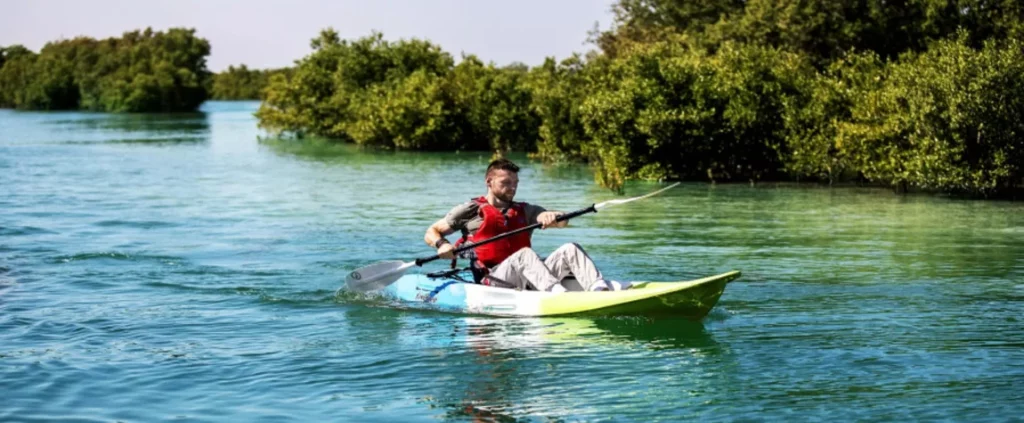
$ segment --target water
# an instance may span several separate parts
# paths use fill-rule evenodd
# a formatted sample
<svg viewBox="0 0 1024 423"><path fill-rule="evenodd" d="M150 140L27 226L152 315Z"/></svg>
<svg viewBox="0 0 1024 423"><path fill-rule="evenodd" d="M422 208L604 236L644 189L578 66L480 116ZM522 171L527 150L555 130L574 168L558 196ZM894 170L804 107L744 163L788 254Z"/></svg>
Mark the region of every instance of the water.
<svg viewBox="0 0 1024 423"><path fill-rule="evenodd" d="M482 170L490 157L477 153L375 153L324 143L258 141L252 103L208 103L200 114L177 115L0 112L0 421L543 421L904 420L1019 421L1024 386L1024 204L894 195L882 189L686 184L659 197L577 218L569 229L538 232L533 243L543 253L571 240L583 244L607 274L630 280L679 280L738 269L745 275L729 286L717 308L702 322L665 319L499 319L398 310L335 293L348 270L382 260L410 260L432 253L422 242L423 230L454 204L482 193ZM517 156L524 165L519 198L565 211L614 197L595 186L585 167L543 167ZM640 195L661 185L628 184L626 195Z"/></svg>

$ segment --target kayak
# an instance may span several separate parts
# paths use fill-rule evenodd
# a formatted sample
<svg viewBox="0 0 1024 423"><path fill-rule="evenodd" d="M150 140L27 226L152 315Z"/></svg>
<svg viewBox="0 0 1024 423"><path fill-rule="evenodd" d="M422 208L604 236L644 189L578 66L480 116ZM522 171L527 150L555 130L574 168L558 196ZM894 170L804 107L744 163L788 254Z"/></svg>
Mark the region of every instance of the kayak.
<svg viewBox="0 0 1024 423"><path fill-rule="evenodd" d="M471 283L449 278L434 278L421 274L405 275L379 292L384 296L410 306L464 314L503 316L557 316L580 315L609 316L673 316L699 319L708 314L723 293L727 283L739 277L740 271L732 271L722 274L689 281L669 282L633 282L630 289L619 291L580 292L574 291L558 293L534 291L522 291Z"/></svg>

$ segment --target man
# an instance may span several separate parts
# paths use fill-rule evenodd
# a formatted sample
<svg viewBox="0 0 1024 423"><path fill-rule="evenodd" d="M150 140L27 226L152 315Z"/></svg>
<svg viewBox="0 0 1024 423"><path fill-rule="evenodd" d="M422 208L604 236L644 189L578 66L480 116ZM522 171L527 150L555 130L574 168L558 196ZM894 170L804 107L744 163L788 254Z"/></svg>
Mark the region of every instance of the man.
<svg viewBox="0 0 1024 423"><path fill-rule="evenodd" d="M578 244L564 244L543 261L531 247L530 239L533 231L528 231L473 249L475 256L473 264L482 277L477 282L499 287L561 292L566 290L559 282L571 273L585 290L611 290L629 288L620 282L606 281L591 259ZM458 205L427 229L424 240L443 258L454 258L454 248L445 237L458 230L463 233L463 241L476 242L539 222L544 230L549 227L564 228L569 221L555 222L562 212L550 211L535 205L513 201L517 190L519 167L509 160L499 159L490 163L485 174L486 195Z"/></svg>

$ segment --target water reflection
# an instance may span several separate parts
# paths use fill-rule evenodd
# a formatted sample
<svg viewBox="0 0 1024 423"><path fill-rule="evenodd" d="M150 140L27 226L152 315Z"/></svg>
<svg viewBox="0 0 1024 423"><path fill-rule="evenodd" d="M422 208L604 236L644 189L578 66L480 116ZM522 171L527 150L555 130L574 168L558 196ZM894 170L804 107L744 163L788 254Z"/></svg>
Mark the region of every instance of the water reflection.
<svg viewBox="0 0 1024 423"><path fill-rule="evenodd" d="M669 370L670 385L687 386L691 389L708 385L705 372L698 365L705 361L728 359L728 349L718 343L702 323L681 319L613 318L601 319L567 318L514 319L467 317L449 321L455 324L446 368L453 371L453 377L439 387L441 394L422 402L430 408L444 409L443 419L451 421L505 422L545 416L547 422L597 413L600 404L614 404L622 401L622 395L638 391L674 399L680 394L651 381L664 377L664 362L661 369L646 368L644 357L654 353L674 358L680 368Z"/></svg>
<svg viewBox="0 0 1024 423"><path fill-rule="evenodd" d="M208 114L204 112L191 112L187 113L105 114L78 113L72 116L50 120L48 124L52 126L61 126L81 129L110 130L124 132L172 132L176 134L186 133L205 132L209 129Z"/></svg>
<svg viewBox="0 0 1024 423"><path fill-rule="evenodd" d="M593 253L622 258L641 250L650 258L650 267L629 267L631 278L663 280L666 274L685 279L737 268L744 271L746 280L763 279L821 283L872 283L882 280L908 280L963 277L965 268L975 275L1007 275L1018 265L1021 239L1008 236L1004 229L1013 220L1013 213L992 214L993 204L981 202L952 202L942 197L887 195L884 190L811 188L781 190L771 186L711 185L690 183L645 201L642 207L625 207L603 210L587 223L604 231L607 243L595 247ZM746 265L737 267L723 260L742 256ZM639 193L643 189L631 188L625 195ZM682 259L689 265L679 266Z"/></svg>
<svg viewBox="0 0 1024 423"><path fill-rule="evenodd" d="M279 155L318 162L343 164L347 166L372 165L385 165L393 168L394 163L417 165L435 165L434 170L463 165L475 169L479 174L491 159L491 153L478 151L460 152L442 152L391 150L363 146L341 141L314 137L301 139L271 136L258 138L260 144ZM511 153L510 159L526 162L526 155L522 153ZM483 167L472 167L477 164Z"/></svg>
<svg viewBox="0 0 1024 423"><path fill-rule="evenodd" d="M140 138L133 138L111 139L102 142L105 144L124 144L129 145L133 144L146 145L163 145L170 146L182 144L190 144L203 143L208 141L208 137L204 136L176 137L171 137L163 138L155 136ZM69 141L62 143L67 145L86 144L94 144L94 141Z"/></svg>
<svg viewBox="0 0 1024 423"><path fill-rule="evenodd" d="M344 308L344 320L348 333L359 334L357 340L360 344L377 345L393 345L400 344L402 337L408 326L401 312L380 306L383 304L371 298L362 297L354 302L354 306Z"/></svg>
<svg viewBox="0 0 1024 423"><path fill-rule="evenodd" d="M211 137L210 118L206 112L188 113L136 114L111 114L89 113L57 114L49 115L42 112L38 117L43 125L39 129L48 133L48 140L56 139L63 144L87 144L94 143L117 144L157 143L172 144L208 142Z"/></svg>

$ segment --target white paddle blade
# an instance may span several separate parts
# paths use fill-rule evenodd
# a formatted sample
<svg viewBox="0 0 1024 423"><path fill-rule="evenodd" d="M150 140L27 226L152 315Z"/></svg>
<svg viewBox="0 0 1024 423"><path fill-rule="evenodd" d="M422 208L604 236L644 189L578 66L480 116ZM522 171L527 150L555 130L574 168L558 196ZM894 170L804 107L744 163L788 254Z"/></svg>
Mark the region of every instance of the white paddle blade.
<svg viewBox="0 0 1024 423"><path fill-rule="evenodd" d="M415 266L415 262L389 261L384 261L360 268L350 273L346 278L346 286L349 291L360 292L366 292L383 289L396 281L410 268Z"/></svg>
<svg viewBox="0 0 1024 423"><path fill-rule="evenodd" d="M659 194L670 189L675 187L681 183L677 182L667 187L651 193L641 196L631 198L614 200L609 200L595 205L595 209L601 209L609 206L622 204L651 197Z"/></svg>

